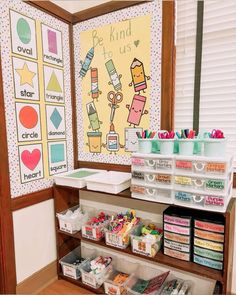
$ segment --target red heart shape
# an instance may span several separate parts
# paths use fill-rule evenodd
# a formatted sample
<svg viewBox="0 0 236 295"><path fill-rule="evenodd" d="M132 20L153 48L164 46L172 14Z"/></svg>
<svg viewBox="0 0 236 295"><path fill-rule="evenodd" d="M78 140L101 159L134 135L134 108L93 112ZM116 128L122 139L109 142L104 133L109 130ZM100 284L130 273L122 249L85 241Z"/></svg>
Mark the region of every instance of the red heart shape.
<svg viewBox="0 0 236 295"><path fill-rule="evenodd" d="M39 149L35 149L31 152L27 150L24 150L21 155L21 159L23 163L26 167L32 171L35 169L39 162L41 157L41 151Z"/></svg>

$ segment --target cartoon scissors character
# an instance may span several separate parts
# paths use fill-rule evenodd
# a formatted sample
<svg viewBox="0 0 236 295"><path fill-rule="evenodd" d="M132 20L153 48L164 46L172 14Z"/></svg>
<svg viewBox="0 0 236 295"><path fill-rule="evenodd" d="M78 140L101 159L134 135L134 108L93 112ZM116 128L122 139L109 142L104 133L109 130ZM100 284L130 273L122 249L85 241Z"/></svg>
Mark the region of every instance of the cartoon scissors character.
<svg viewBox="0 0 236 295"><path fill-rule="evenodd" d="M119 104L122 102L123 98L123 94L119 92L115 93L114 91L110 91L107 96L109 102L110 100L110 103L108 104L111 108L110 118L110 122L112 123L114 119L115 111L119 107L118 103Z"/></svg>

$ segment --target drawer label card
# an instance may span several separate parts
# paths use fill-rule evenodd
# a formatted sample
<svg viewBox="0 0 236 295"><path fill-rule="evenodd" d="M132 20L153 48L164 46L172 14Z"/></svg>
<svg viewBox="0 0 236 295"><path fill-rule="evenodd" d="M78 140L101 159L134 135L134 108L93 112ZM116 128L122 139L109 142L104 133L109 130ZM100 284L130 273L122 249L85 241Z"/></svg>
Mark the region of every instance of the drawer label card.
<svg viewBox="0 0 236 295"><path fill-rule="evenodd" d="M192 179L190 177L180 176L175 176L175 183L178 184L183 185L187 185L191 186L192 184Z"/></svg>
<svg viewBox="0 0 236 295"><path fill-rule="evenodd" d="M141 186L132 185L131 188L131 192L142 193L140 194L145 194L145 188Z"/></svg>
<svg viewBox="0 0 236 295"><path fill-rule="evenodd" d="M186 244L190 244L190 237L188 236L181 235L165 231L164 234L164 238L170 240Z"/></svg>
<svg viewBox="0 0 236 295"><path fill-rule="evenodd" d="M194 230L194 234L195 236L203 239L215 241L224 243L222 242L224 242L224 235L222 234L218 234L213 232L207 231L203 231L195 228Z"/></svg>
<svg viewBox="0 0 236 295"><path fill-rule="evenodd" d="M132 158L131 162L132 162L133 165L142 166L146 163L145 162L144 159L138 158Z"/></svg>
<svg viewBox="0 0 236 295"><path fill-rule="evenodd" d="M132 177L136 179L144 180L144 173L135 171L132 172Z"/></svg>
<svg viewBox="0 0 236 295"><path fill-rule="evenodd" d="M185 235L190 235L190 228L183 227L174 225L172 225L165 223L164 226L164 230Z"/></svg>
<svg viewBox="0 0 236 295"><path fill-rule="evenodd" d="M206 172L210 172L225 173L226 169L226 164L224 163L215 163L209 162L207 163L206 164Z"/></svg>
<svg viewBox="0 0 236 295"><path fill-rule="evenodd" d="M171 241L164 239L164 247L165 247L175 250L183 252L185 252L189 253L190 251L190 245L183 244L172 241Z"/></svg>
<svg viewBox="0 0 236 295"><path fill-rule="evenodd" d="M220 224L208 222L197 220L195 220L194 223L195 227L200 229L207 230L215 232L224 233L224 225L222 224Z"/></svg>
<svg viewBox="0 0 236 295"><path fill-rule="evenodd" d="M206 181L206 187L207 189L220 190L224 190L225 186L224 180L216 180L210 179Z"/></svg>
<svg viewBox="0 0 236 295"><path fill-rule="evenodd" d="M192 168L192 162L190 161L185 161L177 160L175 164L176 168L183 169L191 170Z"/></svg>
<svg viewBox="0 0 236 295"><path fill-rule="evenodd" d="M167 248L164 248L164 254L172 257L177 258L181 260L190 261L190 254L189 254L182 252L181 252Z"/></svg>
<svg viewBox="0 0 236 295"><path fill-rule="evenodd" d="M175 199L178 200L186 202L191 202L192 200L192 194L184 192L176 192L175 195Z"/></svg>
<svg viewBox="0 0 236 295"><path fill-rule="evenodd" d="M66 276L74 279L78 279L76 272L76 269L71 266L72 267L65 265L63 265L63 274Z"/></svg>
<svg viewBox="0 0 236 295"><path fill-rule="evenodd" d="M162 183L171 184L171 180L172 176L167 174L157 174L156 177L156 181L160 183Z"/></svg>
<svg viewBox="0 0 236 295"><path fill-rule="evenodd" d="M165 222L174 224L184 226L190 226L190 219L177 217L176 216L172 216L164 214L164 220Z"/></svg>
<svg viewBox="0 0 236 295"><path fill-rule="evenodd" d="M151 249L152 244L147 242L144 242L140 240L138 240L134 238L133 241L133 252L147 256L151 257L152 255L152 247Z"/></svg>
<svg viewBox="0 0 236 295"><path fill-rule="evenodd" d="M223 252L223 244L219 243L212 242L207 240L202 240L198 238L194 238L194 245L204 248L210 249L211 250Z"/></svg>
<svg viewBox="0 0 236 295"><path fill-rule="evenodd" d="M222 262L214 261L210 259L201 257L196 255L194 255L194 262L208 267L220 270L222 270L223 266L223 263Z"/></svg>
<svg viewBox="0 0 236 295"><path fill-rule="evenodd" d="M218 252L205 249L194 246L194 253L201 256L212 259L220 261L223 261L223 253L220 253Z"/></svg>
<svg viewBox="0 0 236 295"><path fill-rule="evenodd" d="M98 287L96 285L96 280L95 275L88 273L84 273L83 271L82 276L82 282L87 285L92 287L94 288Z"/></svg>
<svg viewBox="0 0 236 295"><path fill-rule="evenodd" d="M156 168L159 169L172 169L172 160L161 159L157 159L156 162Z"/></svg>
<svg viewBox="0 0 236 295"><path fill-rule="evenodd" d="M209 205L220 206L224 206L224 198L219 197L207 196L205 198L205 205Z"/></svg>

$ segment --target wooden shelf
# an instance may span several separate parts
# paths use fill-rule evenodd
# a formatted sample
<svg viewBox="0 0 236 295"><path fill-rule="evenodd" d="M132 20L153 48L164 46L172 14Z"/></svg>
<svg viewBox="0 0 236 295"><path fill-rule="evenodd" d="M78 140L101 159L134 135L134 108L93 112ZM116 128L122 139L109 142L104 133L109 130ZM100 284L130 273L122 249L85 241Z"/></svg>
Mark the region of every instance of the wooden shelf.
<svg viewBox="0 0 236 295"><path fill-rule="evenodd" d="M145 259L154 262L169 266L177 269L199 275L203 277L208 278L219 281L219 282L223 283L223 278L222 271L215 270L207 267L202 266L192 262L183 261L164 255L160 250L154 258L149 257L137 254L132 252L131 248L129 247L125 249L121 249L106 245L105 241L104 239L100 241L95 241L82 237L81 231L75 234L71 234L58 230L57 231L58 233L72 237L80 240L86 242L98 245L103 247L112 249L120 252L124 254L127 254Z"/></svg>
<svg viewBox="0 0 236 295"><path fill-rule="evenodd" d="M89 286L82 283L81 278L80 280L76 280L63 275L62 273L59 273L58 276L60 278L76 285L80 287L88 290L94 293L99 294L105 294L104 288L102 287L101 287L97 289L95 289Z"/></svg>

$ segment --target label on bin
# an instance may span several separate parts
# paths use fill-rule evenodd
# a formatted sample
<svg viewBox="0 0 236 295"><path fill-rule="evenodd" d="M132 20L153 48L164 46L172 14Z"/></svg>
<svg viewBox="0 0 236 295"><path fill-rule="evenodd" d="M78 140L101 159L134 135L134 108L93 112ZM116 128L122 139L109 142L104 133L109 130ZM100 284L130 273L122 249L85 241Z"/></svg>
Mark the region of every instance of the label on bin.
<svg viewBox="0 0 236 295"><path fill-rule="evenodd" d="M59 224L61 232L62 231L66 231L65 232L73 234L71 233L73 233L72 224L70 222L66 222L62 220L59 219Z"/></svg>
<svg viewBox="0 0 236 295"><path fill-rule="evenodd" d="M145 187L134 185L132 185L131 188L131 192L137 192L135 193L145 194Z"/></svg>
<svg viewBox="0 0 236 295"><path fill-rule="evenodd" d="M202 230L207 230L215 232L224 233L224 226L223 224L219 224L210 222L207 222L199 220L195 220L194 222L194 226L197 228L204 229Z"/></svg>
<svg viewBox="0 0 236 295"><path fill-rule="evenodd" d="M175 176L175 183L178 184L183 185L187 185L191 186L192 184L192 178L183 176Z"/></svg>
<svg viewBox="0 0 236 295"><path fill-rule="evenodd" d="M194 234L195 236L203 239L215 241L224 243L222 242L224 242L224 235L222 234L218 234L213 232L197 229L195 228L194 230Z"/></svg>
<svg viewBox="0 0 236 295"><path fill-rule="evenodd" d="M181 260L190 261L190 254L174 250L164 247L164 254L172 257L177 258Z"/></svg>
<svg viewBox="0 0 236 295"><path fill-rule="evenodd" d="M225 163L221 163L213 162L215 163L209 162L207 163L206 164L206 172L211 172L224 173L226 169L226 165Z"/></svg>
<svg viewBox="0 0 236 295"><path fill-rule="evenodd" d="M200 238L194 238L194 245L204 248L205 248L216 251L223 252L223 244L221 243L216 243L211 241L199 239Z"/></svg>
<svg viewBox="0 0 236 295"><path fill-rule="evenodd" d="M191 161L187 161L177 160L175 164L176 168L180 169L184 169L191 170L192 168L192 163Z"/></svg>
<svg viewBox="0 0 236 295"><path fill-rule="evenodd" d="M132 177L138 179L144 180L144 173L135 171L132 172Z"/></svg>
<svg viewBox="0 0 236 295"><path fill-rule="evenodd" d="M152 244L141 240L136 240L134 237L133 242L133 252L147 256L152 257L151 248Z"/></svg>
<svg viewBox="0 0 236 295"><path fill-rule="evenodd" d="M97 240L101 237L97 237L96 229L90 226L83 226L82 229L82 236L86 238L94 240Z"/></svg>
<svg viewBox="0 0 236 295"><path fill-rule="evenodd" d="M206 249L194 246L194 254L200 255L200 256L216 260L223 261L224 256L223 253L218 253L220 252L213 251Z"/></svg>
<svg viewBox="0 0 236 295"><path fill-rule="evenodd" d="M124 292L125 290L124 291L124 287L119 287L110 283L106 282L104 282L105 294L112 295L121 295L121 288ZM126 294L125 292L123 293Z"/></svg>
<svg viewBox="0 0 236 295"><path fill-rule="evenodd" d="M143 166L145 163L144 159L138 158L132 158L131 161L133 165L139 166Z"/></svg>
<svg viewBox="0 0 236 295"><path fill-rule="evenodd" d="M218 180L210 179L206 181L206 187L207 189L216 190L224 190L225 186L224 180Z"/></svg>
<svg viewBox="0 0 236 295"><path fill-rule="evenodd" d="M159 169L172 169L172 160L161 159L157 159L156 162L156 168Z"/></svg>
<svg viewBox="0 0 236 295"><path fill-rule="evenodd" d="M194 262L208 267L220 270L224 269L223 268L223 263L221 262L216 261L206 258L201 257L196 255L194 255Z"/></svg>
<svg viewBox="0 0 236 295"><path fill-rule="evenodd" d="M185 235L190 235L190 228L186 227L179 226L173 225L172 225L165 223L164 226L164 230Z"/></svg>
<svg viewBox="0 0 236 295"><path fill-rule="evenodd" d="M122 236L118 236L117 234L106 232L106 244L109 245L114 246L120 248L124 248L124 247Z"/></svg>
<svg viewBox="0 0 236 295"><path fill-rule="evenodd" d="M78 279L76 273L76 269L71 266L72 267L65 265L63 265L63 274L68 277L75 279Z"/></svg>
<svg viewBox="0 0 236 295"><path fill-rule="evenodd" d="M192 194L184 192L176 192L175 195L175 199L178 200L186 202L191 202L192 200Z"/></svg>
<svg viewBox="0 0 236 295"><path fill-rule="evenodd" d="M205 205L209 205L220 206L224 206L224 198L211 196L206 196L205 199Z"/></svg>
<svg viewBox="0 0 236 295"><path fill-rule="evenodd" d="M190 219L188 218L184 218L168 215L164 214L164 220L165 222L174 224L184 226L190 226Z"/></svg>
<svg viewBox="0 0 236 295"><path fill-rule="evenodd" d="M181 235L165 231L164 234L164 238L166 238L166 239L182 243L186 244L190 244L190 238L189 236Z"/></svg>
<svg viewBox="0 0 236 295"><path fill-rule="evenodd" d="M178 242L171 241L164 239L164 247L165 247L175 250L183 252L187 252L188 254L190 251L190 245L178 243Z"/></svg>
<svg viewBox="0 0 236 295"><path fill-rule="evenodd" d="M92 286L94 288L98 287L96 285L96 279L94 274L93 274L82 272L82 282L87 285Z"/></svg>
<svg viewBox="0 0 236 295"><path fill-rule="evenodd" d="M170 184L171 182L171 177L173 176L166 174L157 174L156 177L156 181L160 183Z"/></svg>

